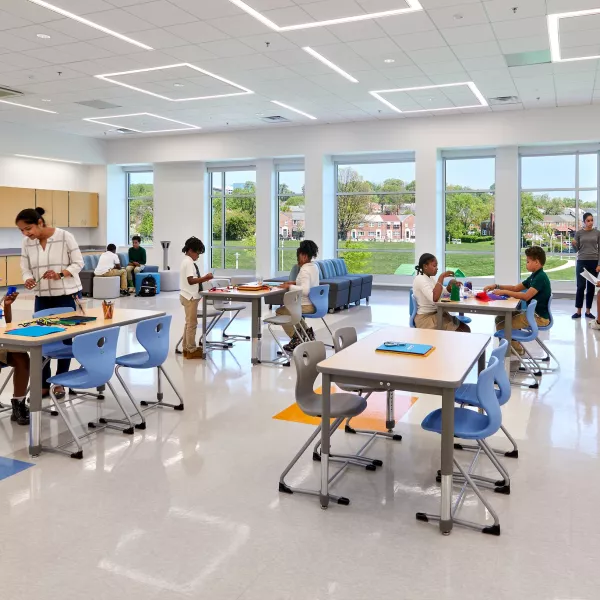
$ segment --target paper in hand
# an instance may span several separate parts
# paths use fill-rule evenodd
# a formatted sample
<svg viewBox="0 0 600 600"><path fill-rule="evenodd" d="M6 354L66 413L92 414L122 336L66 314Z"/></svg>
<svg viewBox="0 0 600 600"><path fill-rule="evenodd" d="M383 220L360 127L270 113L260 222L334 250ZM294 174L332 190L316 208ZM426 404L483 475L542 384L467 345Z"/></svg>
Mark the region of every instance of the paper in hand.
<svg viewBox="0 0 600 600"><path fill-rule="evenodd" d="M580 274L580 275L595 286L597 285L599 280L585 269Z"/></svg>

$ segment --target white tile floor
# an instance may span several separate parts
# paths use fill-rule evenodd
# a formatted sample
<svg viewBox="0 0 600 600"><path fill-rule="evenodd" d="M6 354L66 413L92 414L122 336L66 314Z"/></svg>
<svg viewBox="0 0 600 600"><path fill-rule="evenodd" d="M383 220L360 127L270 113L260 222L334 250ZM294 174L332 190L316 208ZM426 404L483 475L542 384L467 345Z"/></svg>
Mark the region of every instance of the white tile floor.
<svg viewBox="0 0 600 600"><path fill-rule="evenodd" d="M544 376L540 391L513 389L513 397L505 409L505 424L520 443L521 459L504 461L512 475L513 494L507 497L486 492L501 516L502 536L498 539L458 528L446 539L435 526L414 521L418 510L437 512L440 494L434 478L439 464L439 437L420 430L420 419L440 401L422 396L395 428L405 437L401 443L378 440L369 452L386 463L377 473L349 469L334 489L352 500L350 507L334 506L323 512L314 497L280 495L277 490L278 475L311 432L310 426L274 420L272 416L293 402L294 369L249 365L249 343L239 342L232 352L214 352L209 361L185 361L171 354L166 366L186 399L186 412L162 411L150 415L148 429L131 436L106 431L85 444L82 462L48 453L34 461L37 466L0 482L0 597L10 600L152 599L269 600L359 600L386 597L410 600L477 598L544 600L596 600L598 596L598 562L600 558L600 522L594 518L600 494L599 465L598 334L587 329L585 322L571 322L571 301L555 301L556 324L549 343L562 362L561 374ZM403 325L407 322L407 293L378 291L370 305L327 317L333 327L355 325L361 334L388 324ZM0 419L0 455L27 460L26 431L2 415ZM173 343L182 327L182 312L176 292L146 300L131 298L119 301L121 305L164 309L174 314ZM318 467L307 455L290 475L294 484L316 486ZM127 376L137 398L153 398L153 376L145 372ZM485 520L485 511L470 494L461 515ZM22 296L15 308L15 319L29 318L32 300ZM76 407L83 426L98 409L88 401ZM55 436L62 431L56 418L44 417L44 436ZM339 432L334 438L335 447L357 447L358 439ZM478 317L472 322L474 331L490 332L492 317ZM123 331L119 351L128 352L134 345L133 331ZM241 333L249 327L247 315L236 324ZM499 436L496 447L507 443Z"/></svg>

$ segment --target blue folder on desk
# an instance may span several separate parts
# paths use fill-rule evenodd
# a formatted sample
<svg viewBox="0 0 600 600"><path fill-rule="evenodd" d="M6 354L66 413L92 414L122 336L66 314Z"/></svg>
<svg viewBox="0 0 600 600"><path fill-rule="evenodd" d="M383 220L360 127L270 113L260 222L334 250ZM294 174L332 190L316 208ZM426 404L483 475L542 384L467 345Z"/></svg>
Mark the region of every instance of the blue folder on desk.
<svg viewBox="0 0 600 600"><path fill-rule="evenodd" d="M13 335L27 337L40 337L52 334L66 331L65 327L47 326L42 326L36 325L17 329L13 329L9 331L5 331L7 335Z"/></svg>
<svg viewBox="0 0 600 600"><path fill-rule="evenodd" d="M399 342L397 345L391 345L381 344L375 351L391 353L426 357L436 348L434 346L422 344L402 343Z"/></svg>

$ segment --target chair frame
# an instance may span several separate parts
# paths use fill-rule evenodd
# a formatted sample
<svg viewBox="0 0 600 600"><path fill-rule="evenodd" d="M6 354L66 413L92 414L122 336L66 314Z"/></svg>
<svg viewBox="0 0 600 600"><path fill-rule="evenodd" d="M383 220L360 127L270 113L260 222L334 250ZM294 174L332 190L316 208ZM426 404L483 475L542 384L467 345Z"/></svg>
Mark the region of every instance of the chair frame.
<svg viewBox="0 0 600 600"><path fill-rule="evenodd" d="M14 373L14 368L10 367L11 366L7 366L0 369L0 372L5 369L8 369L8 374L5 379L0 388L0 396L4 391L10 381L13 377ZM0 402L0 414L7 412L12 411L12 406L5 405Z"/></svg>

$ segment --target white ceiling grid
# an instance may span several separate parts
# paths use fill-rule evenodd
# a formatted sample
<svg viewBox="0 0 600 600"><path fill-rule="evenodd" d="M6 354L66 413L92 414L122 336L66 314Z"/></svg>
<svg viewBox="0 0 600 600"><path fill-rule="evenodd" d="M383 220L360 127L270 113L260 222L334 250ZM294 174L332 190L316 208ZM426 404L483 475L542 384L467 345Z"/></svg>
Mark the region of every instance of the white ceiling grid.
<svg viewBox="0 0 600 600"><path fill-rule="evenodd" d="M260 117L281 114L294 125L312 123L304 116L271 103L275 100L317 118L316 124L482 111L518 110L600 102L600 59L508 67L504 55L551 50L546 16L550 14L598 9L599 13L559 20L561 57L568 59L600 55L600 0L343 0L244 0L244 4L278 26L275 30L242 8L237 0L51 0L53 5L154 48L148 51L47 9L29 0L0 0L0 85L23 91L23 96L9 100L56 113L34 111L0 102L0 121L31 124L50 129L89 136L116 135L109 124L144 131L202 128L202 132L280 126L264 124ZM456 107L477 105L470 90L463 86L386 94L403 112L432 108L425 113L403 115L368 92L379 90L397 90L472 82L485 98L518 95L519 103L470 109ZM155 69L185 62L253 92L231 97L239 89L189 68ZM303 50L307 45L358 81L349 81ZM290 30L284 28L362 15L365 20ZM119 108L101 110L80 105L79 101L107 101ZM367 19L370 14L407 10L418 4L423 10ZM155 96L120 85L116 81L152 92ZM124 72L108 81L97 76ZM200 100L184 100L203 96L218 96Z"/></svg>

